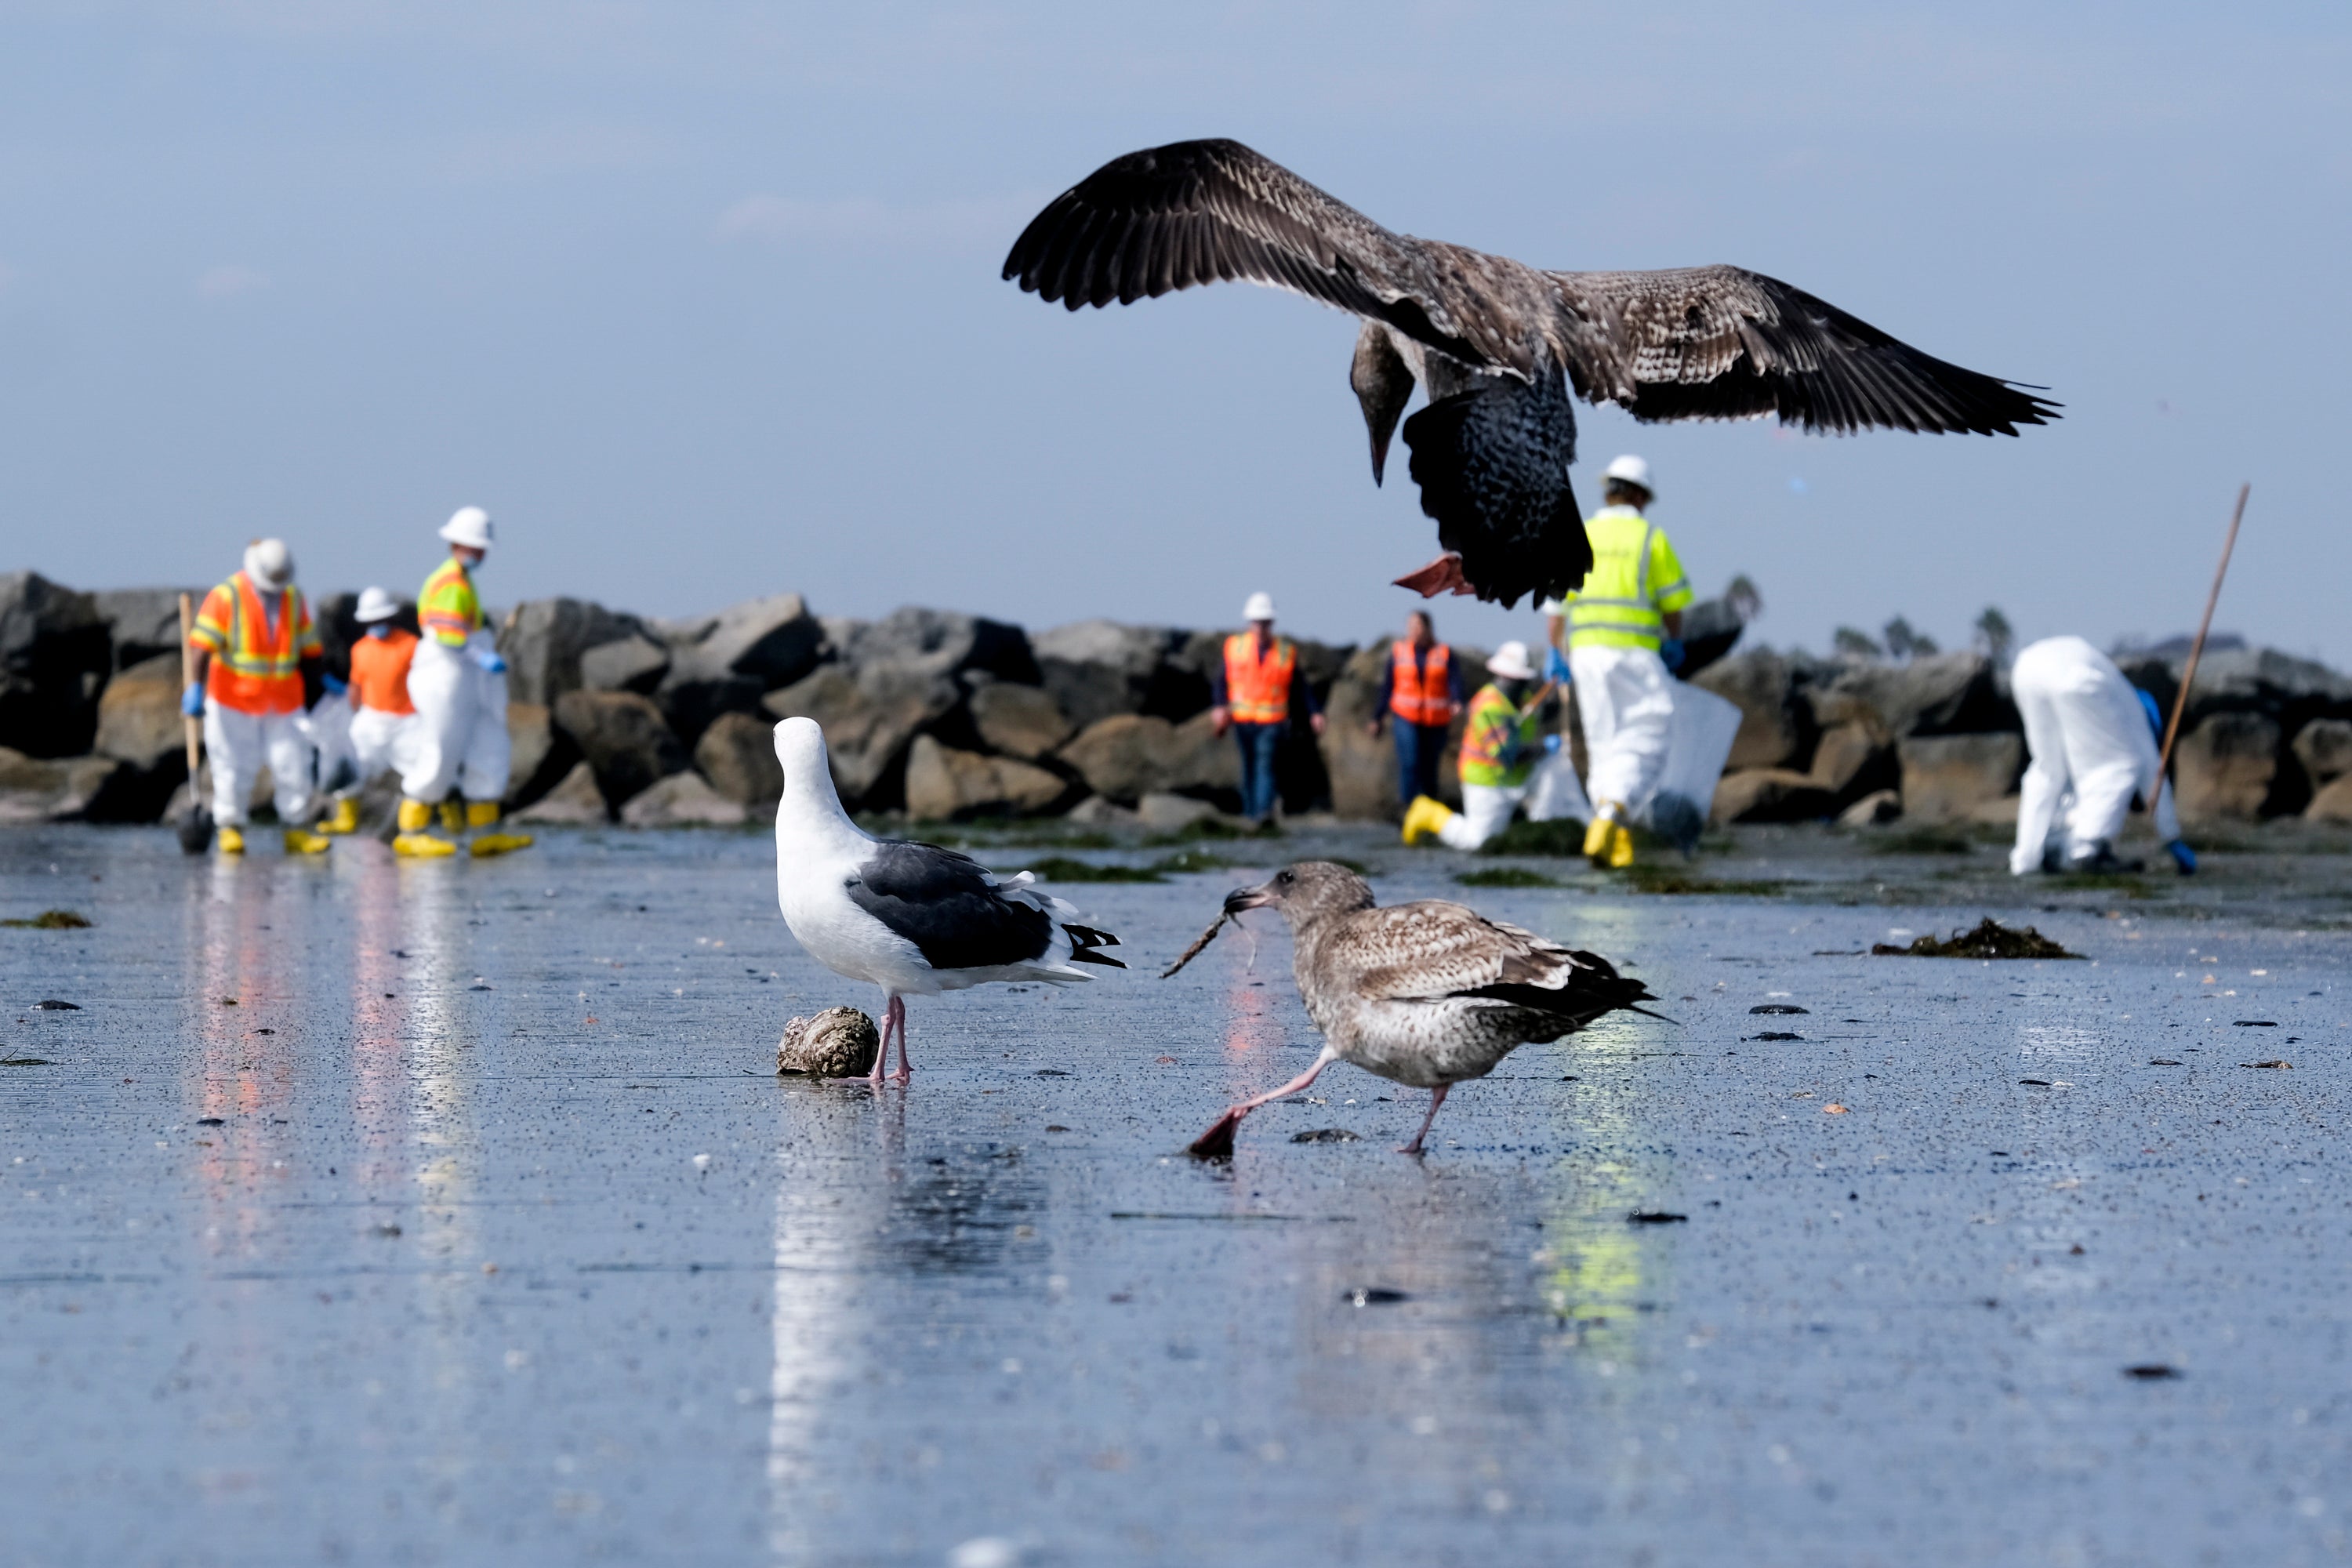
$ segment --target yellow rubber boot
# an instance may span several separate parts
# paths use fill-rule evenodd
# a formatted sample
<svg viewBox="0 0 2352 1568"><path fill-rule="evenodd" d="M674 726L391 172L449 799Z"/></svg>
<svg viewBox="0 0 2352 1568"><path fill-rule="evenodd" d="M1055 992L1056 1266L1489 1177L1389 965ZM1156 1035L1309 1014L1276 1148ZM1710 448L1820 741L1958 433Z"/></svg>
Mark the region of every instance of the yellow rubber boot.
<svg viewBox="0 0 2352 1568"><path fill-rule="evenodd" d="M1590 823L1583 845L1583 855L1596 866L1605 864L1611 848L1615 824L1612 818L1603 815L1596 814Z"/></svg>
<svg viewBox="0 0 2352 1568"><path fill-rule="evenodd" d="M438 810L440 825L445 831L453 834L462 831L466 825L465 806L459 802L455 800L446 800L440 803Z"/></svg>
<svg viewBox="0 0 2352 1568"><path fill-rule="evenodd" d="M331 835L348 835L357 831L359 825L359 810L357 798L347 796L337 799L331 813L317 824L315 829L318 833Z"/></svg>
<svg viewBox="0 0 2352 1568"><path fill-rule="evenodd" d="M478 858L499 855L530 847L534 841L532 836L478 831L495 826L500 818L500 804L495 801L469 801L467 805L467 825L477 831L469 845L470 853Z"/></svg>
<svg viewBox="0 0 2352 1568"><path fill-rule="evenodd" d="M397 825L400 831L392 843L395 855L413 858L440 858L455 855L457 846L448 840L436 837L424 830L432 820L432 808L427 803L404 798L398 805Z"/></svg>
<svg viewBox="0 0 2352 1568"><path fill-rule="evenodd" d="M241 829L234 826L223 825L217 828L216 838L217 847L222 854L237 855L243 853L246 846Z"/></svg>
<svg viewBox="0 0 2352 1568"><path fill-rule="evenodd" d="M1436 836L1455 814L1441 803L1425 795L1415 796L1408 807L1402 826L1402 841L1408 846L1415 845L1423 838Z"/></svg>
<svg viewBox="0 0 2352 1568"><path fill-rule="evenodd" d="M1610 869L1624 869L1634 862L1634 844L1630 827L1622 823L1614 823L1606 862Z"/></svg>
<svg viewBox="0 0 2352 1568"><path fill-rule="evenodd" d="M283 830L282 839L285 851L289 854L313 855L325 853L331 848L332 841L330 837L298 827L289 827Z"/></svg>

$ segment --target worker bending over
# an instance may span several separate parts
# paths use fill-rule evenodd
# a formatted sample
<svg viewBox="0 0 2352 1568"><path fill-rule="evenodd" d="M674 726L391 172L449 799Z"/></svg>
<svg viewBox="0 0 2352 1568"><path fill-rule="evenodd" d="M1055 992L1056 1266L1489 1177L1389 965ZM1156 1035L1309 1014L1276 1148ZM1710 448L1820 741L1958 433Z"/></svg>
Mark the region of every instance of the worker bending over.
<svg viewBox="0 0 2352 1568"><path fill-rule="evenodd" d="M1380 700L1366 731L1377 738L1385 721L1394 719L1393 741L1399 780L1399 802L1408 807L1416 798L1436 796L1439 766L1451 725L1463 705L1462 684L1448 647L1435 642L1432 619L1425 611L1414 610L1409 616L1406 637L1394 642L1383 672Z"/></svg>
<svg viewBox="0 0 2352 1568"><path fill-rule="evenodd" d="M317 854L329 848L331 841L300 827L310 800L310 748L295 723L306 705L306 681L326 683L322 647L305 597L293 584L295 563L283 541L264 538L246 549L241 570L206 595L189 637L194 648L194 678L183 694L183 712L200 719L212 773L213 805L219 850L227 855L244 851L248 799L263 765L270 769L285 848L290 853Z"/></svg>
<svg viewBox="0 0 2352 1568"><path fill-rule="evenodd" d="M1640 457L1626 455L1613 459L1605 469L1604 507L1585 523L1595 561L1580 587L1564 601L1568 658L1589 759L1585 788L1594 806L1583 849L1595 865L1622 868L1634 859L1629 818L1654 790L1667 758L1675 701L1670 667L1681 663L1680 613L1696 597L1667 535L1643 515L1654 496L1649 467Z"/></svg>
<svg viewBox="0 0 2352 1568"><path fill-rule="evenodd" d="M461 508L437 532L450 546L450 557L428 576L418 597L418 616L423 633L412 655L406 689L415 711L411 763L404 772L395 853L428 858L455 854L455 843L426 832L435 805L440 805L444 829L455 833L461 826L478 831L469 847L475 856L497 855L530 845L530 837L485 831L497 824L510 767L504 662L488 631L469 572L485 559L494 537L490 519L479 507ZM463 809L445 798L454 785L463 793Z"/></svg>
<svg viewBox="0 0 2352 1568"><path fill-rule="evenodd" d="M2138 868L2117 858L2114 847L2135 796L2152 801L2155 826L2181 875L2194 873L2197 858L2182 838L2169 784L2158 778L2160 716L2153 699L2129 683L2112 660L2081 637L2066 636L2039 640L2019 652L2011 670L2013 698L2022 719L2030 761L2021 784L2017 837L2010 861L2012 873Z"/></svg>
<svg viewBox="0 0 2352 1568"><path fill-rule="evenodd" d="M1531 691L1537 675L1526 644L1516 640L1504 643L1486 665L1493 679L1480 689L1469 702L1457 764L1465 810L1456 814L1425 793L1413 798L1402 825L1403 842L1410 846L1431 835L1451 848L1475 850L1504 829L1523 802L1532 821L1575 815L1579 802L1571 762L1543 731L1539 718L1549 686Z"/></svg>
<svg viewBox="0 0 2352 1568"><path fill-rule="evenodd" d="M408 693L408 675L419 637L395 624L400 606L384 589L372 585L361 594L355 616L365 633L351 648L348 744L355 778L335 795L332 815L320 824L320 831L337 835L355 832L359 825L358 793L384 770L402 771L408 760L415 711Z"/></svg>
<svg viewBox="0 0 2352 1568"><path fill-rule="evenodd" d="M1315 735L1322 734L1326 722L1301 670L1295 644L1274 633L1275 606L1269 594L1252 593L1243 609L1250 628L1226 637L1218 667L1213 672L1212 728L1221 736L1231 728L1240 752L1242 813L1255 826L1272 820L1276 805L1276 762L1294 710L1303 710Z"/></svg>

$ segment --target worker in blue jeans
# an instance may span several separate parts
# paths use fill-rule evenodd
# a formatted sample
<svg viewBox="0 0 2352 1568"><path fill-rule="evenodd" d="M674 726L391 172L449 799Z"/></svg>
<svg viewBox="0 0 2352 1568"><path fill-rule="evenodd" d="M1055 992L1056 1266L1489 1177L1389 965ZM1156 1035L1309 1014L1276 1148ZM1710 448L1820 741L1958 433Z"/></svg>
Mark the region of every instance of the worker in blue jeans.
<svg viewBox="0 0 2352 1568"><path fill-rule="evenodd" d="M1406 637L1392 643L1374 714L1367 725L1368 733L1377 738L1384 725L1393 719L1393 743L1399 775L1399 802L1402 806L1422 796L1436 797L1438 773L1452 723L1465 703L1462 685L1449 648L1435 641L1432 618L1418 609L1410 614Z"/></svg>
<svg viewBox="0 0 2352 1568"><path fill-rule="evenodd" d="M1242 813L1255 826L1271 822L1276 805L1276 761L1294 709L1305 710L1314 734L1321 735L1326 723L1301 670L1296 645L1274 633L1275 608L1270 595L1261 591L1251 595L1243 611L1250 628L1226 637L1221 660L1212 672L1213 695L1212 721L1215 733L1234 732L1240 754Z"/></svg>

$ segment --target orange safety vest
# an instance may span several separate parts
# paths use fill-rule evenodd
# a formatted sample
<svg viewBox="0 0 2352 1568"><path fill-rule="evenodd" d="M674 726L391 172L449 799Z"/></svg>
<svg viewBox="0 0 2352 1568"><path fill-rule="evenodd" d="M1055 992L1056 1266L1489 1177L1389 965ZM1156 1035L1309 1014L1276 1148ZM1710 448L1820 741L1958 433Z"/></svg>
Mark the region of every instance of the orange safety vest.
<svg viewBox="0 0 2352 1568"><path fill-rule="evenodd" d="M1423 661L1416 664L1414 644L1401 638L1392 645L1391 711L1402 721L1423 727L1449 726L1458 709L1451 694L1449 647L1442 643L1433 644Z"/></svg>
<svg viewBox="0 0 2352 1568"><path fill-rule="evenodd" d="M407 676L420 637L397 626L384 638L363 636L352 646L350 657L350 683L360 708L396 714L409 714L415 711L407 691Z"/></svg>
<svg viewBox="0 0 2352 1568"><path fill-rule="evenodd" d="M1230 635L1223 645L1228 705L1234 722L1266 724L1286 722L1289 715L1289 695L1297 663L1296 647L1286 638L1274 637L1262 658L1254 631Z"/></svg>
<svg viewBox="0 0 2352 1568"><path fill-rule="evenodd" d="M319 641L300 590L290 586L282 591L274 627L258 594L242 570L207 595L192 639L213 653L206 681L207 694L224 708L252 714L292 713L305 706L299 661L304 654L319 652Z"/></svg>

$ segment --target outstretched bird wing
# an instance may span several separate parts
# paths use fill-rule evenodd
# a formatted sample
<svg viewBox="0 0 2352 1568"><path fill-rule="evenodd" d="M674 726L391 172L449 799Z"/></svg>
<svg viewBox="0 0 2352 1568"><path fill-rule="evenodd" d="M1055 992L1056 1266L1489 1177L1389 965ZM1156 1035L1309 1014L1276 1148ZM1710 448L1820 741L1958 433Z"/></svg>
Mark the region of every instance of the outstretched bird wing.
<svg viewBox="0 0 2352 1568"><path fill-rule="evenodd" d="M1071 310L1134 300L1213 281L1247 280L1290 290L1386 324L1464 362L1528 376L1533 368L1528 337L1482 307L1456 266L1436 268L1423 243L1393 233L1241 142L1216 139L1176 142L1116 158L1052 201L1026 227L1007 256L1002 276Z"/></svg>
<svg viewBox="0 0 2352 1568"><path fill-rule="evenodd" d="M1352 913L1342 929L1325 941L1319 957L1341 992L1394 1001L1432 1001L1465 997L1496 1000L1585 1022L1649 996L1642 983L1620 977L1606 959L1568 949L1508 923L1490 920L1462 905L1444 900L1423 900Z"/></svg>
<svg viewBox="0 0 2352 1568"><path fill-rule="evenodd" d="M2024 387L1934 358L1802 290L1758 273L1721 265L1654 272L1551 272L1564 312L1565 356L1576 391L1591 402L1614 401L1643 421L1752 417L1769 413L1801 429L1844 434L1876 426L1925 433L2018 434L2017 426L2054 420L2058 406Z"/></svg>

